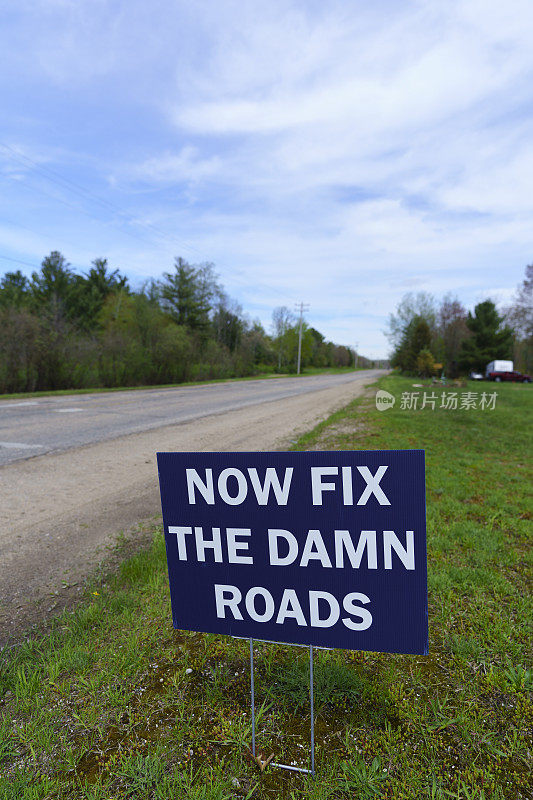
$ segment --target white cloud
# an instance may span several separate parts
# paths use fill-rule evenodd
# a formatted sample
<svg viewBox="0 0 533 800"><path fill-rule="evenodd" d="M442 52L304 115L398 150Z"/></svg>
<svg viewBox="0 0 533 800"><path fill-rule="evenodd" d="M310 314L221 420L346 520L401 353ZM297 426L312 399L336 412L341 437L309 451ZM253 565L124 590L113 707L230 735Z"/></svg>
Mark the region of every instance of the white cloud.
<svg viewBox="0 0 533 800"><path fill-rule="evenodd" d="M413 287L441 294L452 289L470 304L483 295L485 285L500 286L502 268L510 283L497 291L511 292L532 252L530 175L533 170L531 0L460 0L359 2L300 0L200 0L196 4L155 0L149 7L137 0L25 0L14 4L4 55L17 97L28 95L29 118L14 112L7 122L27 133L12 137L41 161L116 204L101 228L42 200L42 222L56 238L63 224L66 240L80 239L80 255L94 249L134 275L158 275L170 266L172 254L216 262L227 287L249 311L267 322L273 305L308 299L327 336L385 353L387 345L379 330L403 293ZM6 175L2 187L22 184L16 200L28 225L38 209L37 197L25 205L20 198L25 184L39 188L32 170L16 168ZM126 225L142 239L137 247L121 231ZM7 236L8 245L17 250L24 242ZM68 189L53 191L72 202ZM160 237L146 222L167 234Z"/></svg>
<svg viewBox="0 0 533 800"><path fill-rule="evenodd" d="M150 158L138 165L127 167L125 171L129 178L137 178L156 183L178 183L185 182L196 183L216 174L220 171L221 159L216 156L209 158L201 158L198 147L188 145L181 148L179 152L174 154L170 153Z"/></svg>

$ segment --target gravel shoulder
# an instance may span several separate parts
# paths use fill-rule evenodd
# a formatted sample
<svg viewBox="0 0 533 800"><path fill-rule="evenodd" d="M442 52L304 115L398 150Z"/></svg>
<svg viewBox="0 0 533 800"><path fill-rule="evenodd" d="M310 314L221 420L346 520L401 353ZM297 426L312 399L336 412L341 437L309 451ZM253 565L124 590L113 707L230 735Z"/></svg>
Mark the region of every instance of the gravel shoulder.
<svg viewBox="0 0 533 800"><path fill-rule="evenodd" d="M0 494L3 500L0 516L0 646L17 641L31 625L40 625L76 600L88 578L102 562L114 563L126 553L144 546L149 541L154 524L160 519L160 504L155 453L161 450L222 451L286 450L292 441L333 412L363 393L366 385L374 381L380 372L355 376L352 382L326 389L164 427L58 453L41 456L10 464L0 469ZM123 549L115 550L120 540Z"/></svg>

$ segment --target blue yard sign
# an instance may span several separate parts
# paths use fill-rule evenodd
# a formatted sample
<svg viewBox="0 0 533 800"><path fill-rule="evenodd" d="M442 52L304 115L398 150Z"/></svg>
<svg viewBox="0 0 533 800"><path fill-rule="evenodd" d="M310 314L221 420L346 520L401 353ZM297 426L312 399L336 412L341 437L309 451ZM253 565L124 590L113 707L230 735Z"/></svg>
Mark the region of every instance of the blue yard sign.
<svg viewBox="0 0 533 800"><path fill-rule="evenodd" d="M425 654L428 646L424 451L400 451L232 453L158 453L158 465L174 628L273 641L359 650Z"/></svg>

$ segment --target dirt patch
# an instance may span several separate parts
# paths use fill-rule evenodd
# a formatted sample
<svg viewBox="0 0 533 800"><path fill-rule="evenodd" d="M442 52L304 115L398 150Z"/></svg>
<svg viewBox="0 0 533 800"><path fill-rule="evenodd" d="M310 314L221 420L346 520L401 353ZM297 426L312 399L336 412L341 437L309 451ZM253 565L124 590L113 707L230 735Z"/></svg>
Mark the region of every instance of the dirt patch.
<svg viewBox="0 0 533 800"><path fill-rule="evenodd" d="M63 611L74 608L86 594L89 588L94 589L106 584L108 579L117 572L118 568L126 559L150 547L157 527L161 524L161 519L156 516L149 520L134 526L130 530L122 531L109 538L109 543L95 550L95 561L86 564L84 568L79 569L76 575L71 570L71 578L62 580L56 589L51 583L49 592L36 595L33 605L28 602L19 604L9 621L2 619L3 610L0 605L0 618L5 624L0 635L0 651L14 647L24 639L36 633L41 634L46 633L51 621Z"/></svg>
<svg viewBox="0 0 533 800"><path fill-rule="evenodd" d="M365 418L364 413L365 408L368 406L365 400L358 408L358 412L357 416L349 416L329 425L321 431L317 438L306 448L310 451L321 451L333 449L343 449L340 446L341 440L345 440L346 447L353 449L357 449L358 441L364 438L365 440L372 436L372 430ZM364 398L372 396L372 390L365 389L362 395Z"/></svg>

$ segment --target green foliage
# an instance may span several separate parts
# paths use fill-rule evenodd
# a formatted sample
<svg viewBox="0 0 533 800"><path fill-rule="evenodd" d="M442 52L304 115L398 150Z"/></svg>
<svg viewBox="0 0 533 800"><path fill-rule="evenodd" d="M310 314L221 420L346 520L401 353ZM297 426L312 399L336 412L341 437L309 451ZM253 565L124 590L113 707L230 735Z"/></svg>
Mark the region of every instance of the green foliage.
<svg viewBox="0 0 533 800"><path fill-rule="evenodd" d="M516 333L514 345L514 354L515 368L526 373L533 373L533 263L526 267L525 277L517 291L511 307L507 311L506 319L514 329Z"/></svg>
<svg viewBox="0 0 533 800"><path fill-rule="evenodd" d="M369 766L366 765L363 759L359 759L355 762L345 762L343 765L343 770L346 786L351 790L357 792L358 798L374 798L382 796L383 785L387 778L387 770L383 768L380 759L375 757Z"/></svg>
<svg viewBox="0 0 533 800"><path fill-rule="evenodd" d="M18 270L15 272L7 272L0 282L0 308L9 308L18 310L28 302L28 279Z"/></svg>
<svg viewBox="0 0 533 800"><path fill-rule="evenodd" d="M430 294L426 292L421 292L415 293L409 292L404 295L397 308L395 313L389 316L387 336L395 351L399 349L408 327L414 318L420 318L425 320L431 329L435 328L437 316L437 311L434 297Z"/></svg>
<svg viewBox="0 0 533 800"><path fill-rule="evenodd" d="M299 322L287 329L283 335L282 345L285 363L285 369L282 371L297 372L299 335ZM313 338L308 326L304 321L302 327L301 352L301 369L309 364L311 360L313 344Z"/></svg>
<svg viewBox="0 0 533 800"><path fill-rule="evenodd" d="M429 377L433 375L435 371L435 360L432 353L428 348L423 348L418 354L416 364L417 371L420 376Z"/></svg>
<svg viewBox="0 0 533 800"><path fill-rule="evenodd" d="M216 281L216 277L212 264L205 264L198 266L191 266L183 258L176 258L174 273L165 273L161 285L161 295L164 307L178 325L182 325L193 331L206 335L210 321L210 314L215 298L222 292Z"/></svg>
<svg viewBox="0 0 533 800"><path fill-rule="evenodd" d="M41 272L33 272L29 288L31 308L47 315L55 327L59 326L62 322L73 315L73 305L74 287L76 283L76 278L62 254L57 251L52 251L50 255L45 257L42 263Z"/></svg>
<svg viewBox="0 0 533 800"><path fill-rule="evenodd" d="M26 309L14 307L0 308L0 390L4 392L31 391L36 389L40 384L40 376L46 355L42 334L43 323Z"/></svg>
<svg viewBox="0 0 533 800"><path fill-rule="evenodd" d="M30 282L19 272L6 274L0 284L0 393L175 383L193 379L228 378L270 369L274 357L263 330L246 322L239 307L230 303L216 282L211 265L192 266L177 258L175 274L166 274L160 284L153 281L137 292L132 292L124 275L109 269L107 259L95 259L87 274L77 276L61 254L55 251L43 260L41 270L33 274Z"/></svg>
<svg viewBox="0 0 533 800"><path fill-rule="evenodd" d="M77 276L73 290L72 304L75 310L75 316L80 327L85 330L93 330L98 327L98 321L104 305L108 297L114 294L119 296L123 293L129 293L127 278L120 275L119 270L108 271L107 259L98 258L92 262L93 266L85 276Z"/></svg>
<svg viewBox="0 0 533 800"><path fill-rule="evenodd" d="M284 705L289 709L307 709L309 705L309 664L306 651L305 658L295 658L293 653L278 652L271 646L263 657L267 663L268 685L266 692L268 698ZM330 708L356 705L367 692L367 688L360 675L350 666L325 655L317 662L314 672L314 696L317 707L326 706Z"/></svg>
<svg viewBox="0 0 533 800"><path fill-rule="evenodd" d="M244 322L241 315L235 311L230 310L225 302L220 302L213 316L212 324L217 342L225 345L230 352L234 352L241 343L245 327Z"/></svg>
<svg viewBox="0 0 533 800"><path fill-rule="evenodd" d="M395 314L390 315L387 335L394 348L391 364L407 374L430 375L428 355L418 365L418 357L422 350L429 350L435 362L443 364L443 370L446 375L453 378L470 370L484 371L486 364L495 359L511 359L514 351L517 363L533 365L533 332L530 307L533 288L533 267L528 267L526 279L519 290L515 303L506 313L507 320L513 324L514 330L504 324L504 317L499 315L493 302L488 300L477 305L473 314L467 312L457 298L449 294L444 297L438 307L432 296L422 292L415 295L408 293L399 304Z"/></svg>
<svg viewBox="0 0 533 800"><path fill-rule="evenodd" d="M301 369L309 366L320 367L347 367L353 365L353 354L347 347L338 345L325 340L324 336L318 331L310 326L303 319L302 324L301 362ZM283 306L275 308L272 315L273 343L277 356L277 372L297 372L299 331L300 323L296 316L287 308Z"/></svg>
<svg viewBox="0 0 533 800"><path fill-rule="evenodd" d="M75 274L61 253L52 251L29 280L19 271L6 273L0 282L0 393L20 393L37 391L173 384L186 381L243 377L273 371L277 362L279 371L296 371L298 340L298 331L289 312L274 339L268 336L258 321L249 321L238 304L229 299L220 285L212 264L191 265L182 258L176 258L173 272L164 273L162 281L149 281L138 291L132 291L124 274L110 268L105 258L96 258L86 274ZM303 323L302 366L345 366L351 363L351 352L324 340L323 335Z"/></svg>
<svg viewBox="0 0 533 800"><path fill-rule="evenodd" d="M474 370L483 372L487 364L494 359L508 359L512 358L513 338L513 333L511 329L502 325L503 319L498 313L493 301L487 300L475 306L474 316L470 312L466 323L473 336L463 342L460 354L460 366L464 371Z"/></svg>
<svg viewBox="0 0 533 800"><path fill-rule="evenodd" d="M467 317L466 311L460 302L451 295L446 295L443 299L439 308L437 334L435 344L438 345L432 349L437 361L443 363L446 376L454 378L459 375L459 358L462 342L468 339L471 335L466 323Z"/></svg>
<svg viewBox="0 0 533 800"><path fill-rule="evenodd" d="M55 620L46 636L34 633L18 647L5 648L0 666L0 798L4 800L153 799L228 800L232 797L265 800L338 800L392 798L407 800L515 800L531 796L532 671L530 664L531 605L528 594L531 579L529 432L531 387L501 384L493 410L431 408L404 410L398 402L384 414L363 398L334 414L294 447L343 450L424 448L426 453L429 628L429 656L317 650L315 654L315 703L316 779L268 766L263 773L251 756L249 642L220 636L171 630L164 538L157 529L152 547L125 561L117 575L90 589L77 608ZM257 749L265 757L306 768L309 764L308 649L255 642ZM388 375L379 384L398 399L413 388L411 379ZM427 387L428 393L448 393L449 387Z"/></svg>
<svg viewBox="0 0 533 800"><path fill-rule="evenodd" d="M429 350L431 343L431 331L428 323L422 316L416 316L407 324L398 348L392 360L392 366L397 366L404 372L412 374L416 374L418 370L418 357L422 350Z"/></svg>

